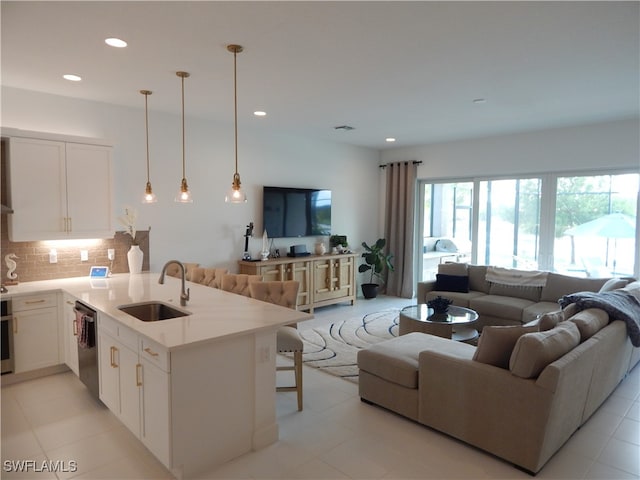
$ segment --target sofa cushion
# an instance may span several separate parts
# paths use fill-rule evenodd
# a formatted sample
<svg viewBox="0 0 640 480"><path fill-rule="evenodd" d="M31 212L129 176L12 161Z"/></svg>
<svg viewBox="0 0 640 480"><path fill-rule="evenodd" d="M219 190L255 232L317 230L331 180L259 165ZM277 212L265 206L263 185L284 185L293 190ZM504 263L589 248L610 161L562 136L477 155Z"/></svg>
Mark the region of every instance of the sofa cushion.
<svg viewBox="0 0 640 480"><path fill-rule="evenodd" d="M539 302L542 287L527 286L511 285L507 285L498 283L490 282L490 286L489 295L499 295L520 298L526 299L535 302Z"/></svg>
<svg viewBox="0 0 640 480"><path fill-rule="evenodd" d="M541 297L541 301L557 302L562 296L582 291L598 292L602 286L606 283L608 279L598 278L581 278L550 272L547 277L547 281L545 286L542 290Z"/></svg>
<svg viewBox="0 0 640 480"><path fill-rule="evenodd" d="M469 289L473 291L478 291L487 294L489 293L490 285L486 280L487 266L483 265L475 265L469 264L467 267L467 271L469 278Z"/></svg>
<svg viewBox="0 0 640 480"><path fill-rule="evenodd" d="M509 369L509 361L514 347L520 336L524 334L538 331L537 326L519 326L486 326L482 331L477 348L473 356L473 360L505 369Z"/></svg>
<svg viewBox="0 0 640 480"><path fill-rule="evenodd" d="M446 262L438 265L438 273L446 275L464 276L468 276L467 265L466 263L450 262Z"/></svg>
<svg viewBox="0 0 640 480"><path fill-rule="evenodd" d="M453 300L453 305L462 307L469 308L469 304L472 299L485 296L485 294L481 292L470 291L466 293L460 292L451 292L439 291L433 290L435 291L430 291L425 294L424 302L435 299L438 295Z"/></svg>
<svg viewBox="0 0 640 480"><path fill-rule="evenodd" d="M546 366L558 359L577 346L580 342L580 334L575 322L562 322L557 326L550 330L522 335L517 341L512 353L509 364L509 368L513 375L524 378L535 378L543 371Z"/></svg>
<svg viewBox="0 0 640 480"><path fill-rule="evenodd" d="M484 315L512 320L513 321L522 322L523 310L534 303L532 301L514 297L493 295L486 295L475 298L469 300L469 307L477 312L480 316Z"/></svg>
<svg viewBox="0 0 640 480"><path fill-rule="evenodd" d="M559 311L550 312L543 314L539 319L538 323L538 327L539 331L546 331L556 327L558 323L565 320L565 318L563 310L557 310Z"/></svg>
<svg viewBox="0 0 640 480"><path fill-rule="evenodd" d="M617 278L611 278L605 282L599 290L599 293L619 289L625 287L628 283L627 279Z"/></svg>
<svg viewBox="0 0 640 480"><path fill-rule="evenodd" d="M558 311L561 308L557 302L537 302L525 308L523 311L522 323L526 323L536 319L547 313Z"/></svg>
<svg viewBox="0 0 640 480"><path fill-rule="evenodd" d="M454 292L467 293L469 290L469 280L468 276L450 275L438 273L436 275L436 279L435 290L449 292Z"/></svg>
<svg viewBox="0 0 640 480"><path fill-rule="evenodd" d="M383 341L359 351L357 355L358 368L390 382L398 384L408 388L418 388L418 361L419 353L425 349L424 334L411 333L392 339Z"/></svg>
<svg viewBox="0 0 640 480"><path fill-rule="evenodd" d="M592 336L607 325L609 322L609 315L603 310L596 308L590 308L578 312L567 320L575 323L580 333L580 341L583 342Z"/></svg>

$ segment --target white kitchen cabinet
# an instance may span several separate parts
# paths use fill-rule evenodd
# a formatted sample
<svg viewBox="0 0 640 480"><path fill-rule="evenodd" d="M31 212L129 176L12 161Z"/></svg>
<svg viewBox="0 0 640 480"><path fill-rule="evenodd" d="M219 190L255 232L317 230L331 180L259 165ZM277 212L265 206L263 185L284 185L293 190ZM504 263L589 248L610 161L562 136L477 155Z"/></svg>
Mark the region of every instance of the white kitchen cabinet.
<svg viewBox="0 0 640 480"><path fill-rule="evenodd" d="M156 343L138 335L105 315L100 315L98 324L100 387L100 399L142 442L165 466L170 467L170 399L169 353Z"/></svg>
<svg viewBox="0 0 640 480"><path fill-rule="evenodd" d="M99 359L100 399L125 425L133 433L140 439L140 404L141 366L138 360L137 350L131 348L129 339L134 336L134 346L138 337L125 327L118 325L107 317L101 315L99 319L98 342Z"/></svg>
<svg viewBox="0 0 640 480"><path fill-rule="evenodd" d="M10 203L14 213L8 215L8 229L10 241L27 241L88 238L111 238L114 232L111 225L111 146L89 144L25 137L9 137L9 150Z"/></svg>
<svg viewBox="0 0 640 480"><path fill-rule="evenodd" d="M79 374L78 349L77 342L78 328L75 311L75 297L67 294L63 294L62 299L62 317L63 323L61 331L64 337L64 363L78 376Z"/></svg>
<svg viewBox="0 0 640 480"><path fill-rule="evenodd" d="M142 369L142 385L141 394L142 414L141 439L144 445L166 466L170 466L170 412L169 395L170 389L169 374L158 367L150 360L143 357L141 361Z"/></svg>
<svg viewBox="0 0 640 480"><path fill-rule="evenodd" d="M60 361L57 293L17 297L12 300L13 316L14 366L14 373L20 373L51 366L57 365Z"/></svg>

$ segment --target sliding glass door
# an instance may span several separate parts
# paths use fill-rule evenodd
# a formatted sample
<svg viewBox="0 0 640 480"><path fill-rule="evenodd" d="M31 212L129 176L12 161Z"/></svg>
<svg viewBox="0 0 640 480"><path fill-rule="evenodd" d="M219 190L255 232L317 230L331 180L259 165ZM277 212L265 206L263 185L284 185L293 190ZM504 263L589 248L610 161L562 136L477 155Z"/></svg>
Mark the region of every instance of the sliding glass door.
<svg viewBox="0 0 640 480"><path fill-rule="evenodd" d="M637 272L638 252L636 223L640 186L640 175L636 172L616 172L607 174L547 174L534 177L484 179L469 179L446 183L421 181L421 250L417 256L417 270L420 281L434 278L439 262L454 260L513 268L551 270L578 276L592 276L633 275ZM439 241L443 239L453 240L450 244Z"/></svg>

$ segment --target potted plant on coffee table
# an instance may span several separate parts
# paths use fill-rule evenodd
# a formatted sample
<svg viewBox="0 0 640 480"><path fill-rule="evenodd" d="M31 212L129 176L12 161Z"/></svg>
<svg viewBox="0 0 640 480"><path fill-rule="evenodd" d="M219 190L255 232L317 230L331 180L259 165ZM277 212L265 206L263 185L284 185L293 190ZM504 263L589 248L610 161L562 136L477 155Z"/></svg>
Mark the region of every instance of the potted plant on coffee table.
<svg viewBox="0 0 640 480"><path fill-rule="evenodd" d="M383 275L385 268L391 271L395 270L391 261L393 254L385 254L384 249L386 243L386 239L380 238L375 243L370 246L364 241L361 246L366 250L362 254L365 263L360 265L358 271L362 273L369 271L371 272L369 283L363 283L361 286L364 298L369 299L376 298L380 285L374 282L374 277L377 277L381 282L385 282Z"/></svg>

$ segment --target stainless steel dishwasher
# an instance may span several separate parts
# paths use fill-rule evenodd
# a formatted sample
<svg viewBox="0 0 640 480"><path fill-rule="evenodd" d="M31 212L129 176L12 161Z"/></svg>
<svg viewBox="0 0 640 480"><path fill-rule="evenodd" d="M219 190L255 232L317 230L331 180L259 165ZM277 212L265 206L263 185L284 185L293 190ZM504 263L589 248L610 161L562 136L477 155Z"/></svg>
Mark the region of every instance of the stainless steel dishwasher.
<svg viewBox="0 0 640 480"><path fill-rule="evenodd" d="M77 332L79 371L79 378L86 386L92 395L99 400L99 379L98 358L97 331L97 315L95 310L80 302L76 301L74 309L76 316L75 323L75 328Z"/></svg>

